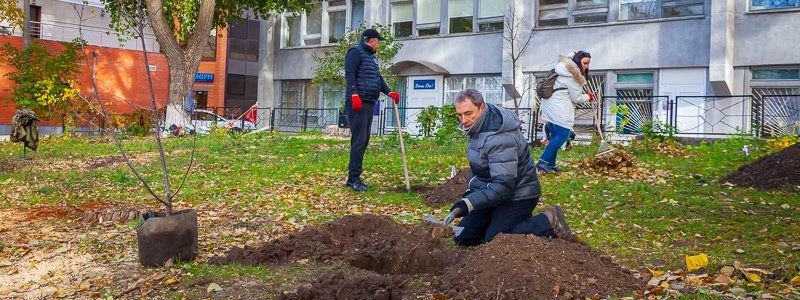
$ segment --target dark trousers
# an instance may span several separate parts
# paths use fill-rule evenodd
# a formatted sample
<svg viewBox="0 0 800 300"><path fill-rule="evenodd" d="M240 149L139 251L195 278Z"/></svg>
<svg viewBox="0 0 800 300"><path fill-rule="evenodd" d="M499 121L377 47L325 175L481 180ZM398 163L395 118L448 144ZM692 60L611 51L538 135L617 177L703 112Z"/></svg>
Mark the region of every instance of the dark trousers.
<svg viewBox="0 0 800 300"><path fill-rule="evenodd" d="M464 227L463 232L454 238L456 244L463 246L472 246L491 241L498 233L524 234L531 234L542 237L553 237L552 229L546 216L541 214L531 217L532 212L538 202L538 198L530 200L512 201L505 201L493 208L474 211L462 219L458 226Z"/></svg>
<svg viewBox="0 0 800 300"><path fill-rule="evenodd" d="M362 165L365 152L369 142L372 122L373 122L373 113L375 102L362 101L362 108L360 112L353 111L349 99L346 104L349 125L351 137L350 146L349 169L347 182L351 183L359 180L363 170Z"/></svg>

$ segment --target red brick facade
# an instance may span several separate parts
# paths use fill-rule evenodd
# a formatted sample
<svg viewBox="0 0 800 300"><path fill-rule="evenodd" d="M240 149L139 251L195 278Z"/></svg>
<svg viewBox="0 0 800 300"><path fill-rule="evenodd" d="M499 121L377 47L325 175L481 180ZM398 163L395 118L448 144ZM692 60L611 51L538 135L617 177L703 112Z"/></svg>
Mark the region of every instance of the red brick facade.
<svg viewBox="0 0 800 300"><path fill-rule="evenodd" d="M97 55L96 77L99 94L103 101L111 102L112 109L118 112L127 113L134 111L135 107L127 103L122 99L147 107L151 106L143 57L141 51L128 50L124 49L92 46L87 46L86 50L89 58L94 51ZM169 71L166 59L162 54L148 53L149 64L156 67L156 71L151 73L154 85L155 97L159 106L163 106L168 97L168 89ZM11 119L16 108L11 100L12 94L10 90L13 84L5 75L11 70L9 66L0 64L0 125L10 124ZM85 94L91 92L91 86L88 66L84 68L78 81L81 92ZM22 47L22 38L11 36L0 36L0 43L10 43L15 46ZM52 51L59 51L64 48L57 41L41 40L36 40ZM41 125L61 125L57 122L50 122L44 121Z"/></svg>

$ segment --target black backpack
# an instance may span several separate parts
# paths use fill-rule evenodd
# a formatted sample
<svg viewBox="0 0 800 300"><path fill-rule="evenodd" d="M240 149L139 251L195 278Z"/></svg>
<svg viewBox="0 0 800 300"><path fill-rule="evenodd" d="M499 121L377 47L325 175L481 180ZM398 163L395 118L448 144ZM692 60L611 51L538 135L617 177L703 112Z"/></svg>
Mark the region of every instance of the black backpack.
<svg viewBox="0 0 800 300"><path fill-rule="evenodd" d="M567 88L560 88L554 89L554 85L558 76L558 74L552 68L550 71L544 78L537 82L536 89L536 93L539 99L547 99L551 97L555 91L561 90L565 90Z"/></svg>

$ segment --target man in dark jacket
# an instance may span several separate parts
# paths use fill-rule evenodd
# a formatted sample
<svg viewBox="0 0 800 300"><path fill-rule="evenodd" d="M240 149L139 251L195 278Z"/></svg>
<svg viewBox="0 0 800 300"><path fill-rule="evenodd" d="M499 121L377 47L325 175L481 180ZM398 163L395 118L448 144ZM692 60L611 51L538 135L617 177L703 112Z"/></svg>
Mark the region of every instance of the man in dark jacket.
<svg viewBox="0 0 800 300"><path fill-rule="evenodd" d="M374 29L366 29L362 35L362 41L348 50L345 58L346 98L346 108L351 136L350 154L348 178L346 182L347 186L351 187L356 191L364 191L368 188L361 179L363 158L369 141L374 107L381 93L387 94L398 105L400 98L399 93L390 91L390 87L382 77L375 56L382 39L379 33Z"/></svg>
<svg viewBox="0 0 800 300"><path fill-rule="evenodd" d="M572 241L577 241L567 224L561 208L557 206L548 207L543 213L530 217L541 195L541 189L534 163L531 158L527 142L520 131L521 122L512 111L484 102L482 95L477 90L468 89L459 93L455 101L455 108L461 123L460 127L468 135L467 155L472 175L463 198L450 209L458 217L465 217L458 225L465 229L454 238L459 245L470 246L491 241L498 233L532 234L544 237L556 237Z"/></svg>

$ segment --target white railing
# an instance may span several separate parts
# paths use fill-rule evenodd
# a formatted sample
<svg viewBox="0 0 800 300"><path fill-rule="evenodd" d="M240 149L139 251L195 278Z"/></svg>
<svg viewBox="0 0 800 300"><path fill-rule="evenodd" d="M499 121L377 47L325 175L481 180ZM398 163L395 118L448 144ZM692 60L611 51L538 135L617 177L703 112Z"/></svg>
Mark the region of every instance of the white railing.
<svg viewBox="0 0 800 300"><path fill-rule="evenodd" d="M121 48L131 50L141 50L141 41L138 39L131 39L127 41L120 41L118 36L113 29L89 26L58 22L37 22L31 21L31 34L35 37L43 40L64 41L71 41L81 36L89 45L116 48ZM158 52L160 48L154 36L145 34L145 44L149 52ZM22 30L16 27L12 34L13 36L22 36Z"/></svg>

